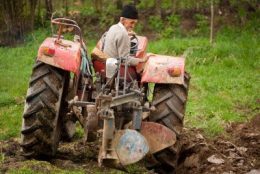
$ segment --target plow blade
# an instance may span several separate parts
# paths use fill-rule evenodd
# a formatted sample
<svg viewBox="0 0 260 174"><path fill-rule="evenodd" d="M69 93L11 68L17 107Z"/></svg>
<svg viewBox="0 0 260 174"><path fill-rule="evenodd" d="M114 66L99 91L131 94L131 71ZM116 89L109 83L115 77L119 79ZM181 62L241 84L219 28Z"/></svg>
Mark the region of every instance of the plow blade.
<svg viewBox="0 0 260 174"><path fill-rule="evenodd" d="M102 165L109 167L116 168L124 171L124 166L132 164L137 162L145 157L149 153L153 154L171 146L175 144L176 140L176 136L174 132L168 128L160 124L152 122L142 122L141 128L140 132L131 129L119 130L115 132L114 137L111 143L111 148L106 152L104 151L100 153L102 155L98 158L102 161Z"/></svg>
<svg viewBox="0 0 260 174"><path fill-rule="evenodd" d="M110 153L105 155L101 152L102 155L99 158L99 162L101 159L103 165L107 167L116 168L116 169L125 170L124 166L135 163L144 158L145 156L149 151L149 147L147 142L143 136L141 134L134 130L128 129L124 129L126 130L119 130L115 132L114 138L112 141L112 147Z"/></svg>
<svg viewBox="0 0 260 174"><path fill-rule="evenodd" d="M118 159L122 166L123 165L127 165L132 164L140 160L148 153L149 149L149 148L148 144L146 140L141 134L134 130L127 129L125 130L118 130L115 136L114 143L115 150L118 157Z"/></svg>
<svg viewBox="0 0 260 174"><path fill-rule="evenodd" d="M160 124L153 122L142 122L142 124L140 132L145 138L147 141L149 145L149 153L153 153L152 154L162 150L175 144L176 140L176 134L170 129Z"/></svg>

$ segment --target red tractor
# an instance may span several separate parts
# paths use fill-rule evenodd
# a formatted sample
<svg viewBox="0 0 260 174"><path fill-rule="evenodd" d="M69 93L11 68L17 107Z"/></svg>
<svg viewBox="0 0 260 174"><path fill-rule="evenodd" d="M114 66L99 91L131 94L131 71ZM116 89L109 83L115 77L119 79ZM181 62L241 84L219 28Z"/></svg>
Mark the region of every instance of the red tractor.
<svg viewBox="0 0 260 174"><path fill-rule="evenodd" d="M178 158L179 149L178 136L182 130L190 76L184 70L184 58L159 55L153 54L145 63L141 63L137 66L129 66L127 57L109 58L105 60L95 59L88 59L87 50L78 24L73 20L62 18L57 18L50 21L58 27L58 34L48 38L42 43L38 51L37 59L33 68L26 97L21 134L21 144L23 155L29 158L47 157L54 156L57 150L59 142L63 138L71 138L75 131L75 122L78 120L84 130L84 142L88 142L94 137L98 140L99 150L98 161L100 165L118 168L131 164L143 159L147 168L159 173L165 173L174 172ZM146 55L147 37L136 36L131 39L131 55L142 60ZM61 34L70 29L75 31L74 39L66 41Z"/></svg>

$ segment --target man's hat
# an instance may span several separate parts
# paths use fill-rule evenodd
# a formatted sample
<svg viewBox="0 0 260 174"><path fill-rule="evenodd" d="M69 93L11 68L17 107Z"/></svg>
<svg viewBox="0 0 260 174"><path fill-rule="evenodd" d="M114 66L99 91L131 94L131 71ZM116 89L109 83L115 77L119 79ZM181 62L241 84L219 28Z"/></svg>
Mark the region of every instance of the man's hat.
<svg viewBox="0 0 260 174"><path fill-rule="evenodd" d="M131 19L138 19L138 12L136 8L134 7L136 6L130 5L125 5L123 8L121 17L123 17Z"/></svg>

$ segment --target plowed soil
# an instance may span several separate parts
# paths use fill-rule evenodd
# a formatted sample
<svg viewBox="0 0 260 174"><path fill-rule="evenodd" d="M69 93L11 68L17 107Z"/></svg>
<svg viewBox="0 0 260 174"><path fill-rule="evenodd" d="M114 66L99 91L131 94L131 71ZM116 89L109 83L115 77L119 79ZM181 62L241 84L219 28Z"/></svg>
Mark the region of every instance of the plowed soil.
<svg viewBox="0 0 260 174"><path fill-rule="evenodd" d="M183 174L211 173L218 174L242 174L246 173L251 174L260 174L260 114L250 121L243 123L233 123L227 126L225 135L213 139L205 138L202 131L197 129L184 129L181 139L183 145L176 173ZM12 170L22 168L25 166L36 172L48 173L62 169L63 170L69 170L80 169L85 173L110 173L116 171L104 167L100 168L97 163L97 156L98 148L96 144L90 144L84 145L80 139L74 141L69 143L61 143L59 147L57 155L51 159L39 160L29 160L22 157L20 152L19 139L11 139L7 141L0 141L0 148L2 155L0 163L0 173L7 173ZM133 172L128 173L152 173L154 172L145 170L141 162L138 169Z"/></svg>

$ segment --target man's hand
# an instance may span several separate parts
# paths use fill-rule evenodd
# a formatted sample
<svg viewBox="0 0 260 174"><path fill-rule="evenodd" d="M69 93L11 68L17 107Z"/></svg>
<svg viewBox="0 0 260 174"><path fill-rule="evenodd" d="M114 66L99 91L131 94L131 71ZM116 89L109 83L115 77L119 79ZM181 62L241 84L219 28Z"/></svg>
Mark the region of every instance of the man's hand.
<svg viewBox="0 0 260 174"><path fill-rule="evenodd" d="M133 36L137 34L132 30L130 31L128 31L128 35L131 36Z"/></svg>
<svg viewBox="0 0 260 174"><path fill-rule="evenodd" d="M143 63L147 61L149 58L149 57L154 56L156 55L152 53L147 53L149 54L145 54L147 55L143 58L142 59L140 58L129 57L129 64L133 66L135 66L139 64L139 63Z"/></svg>
<svg viewBox="0 0 260 174"><path fill-rule="evenodd" d="M151 53L147 53L145 57L142 59L141 58L142 62L141 60L142 63L147 61L151 56L155 56L157 54Z"/></svg>
<svg viewBox="0 0 260 174"><path fill-rule="evenodd" d="M134 66L138 65L142 59L139 58L129 57L128 60L129 65Z"/></svg>

